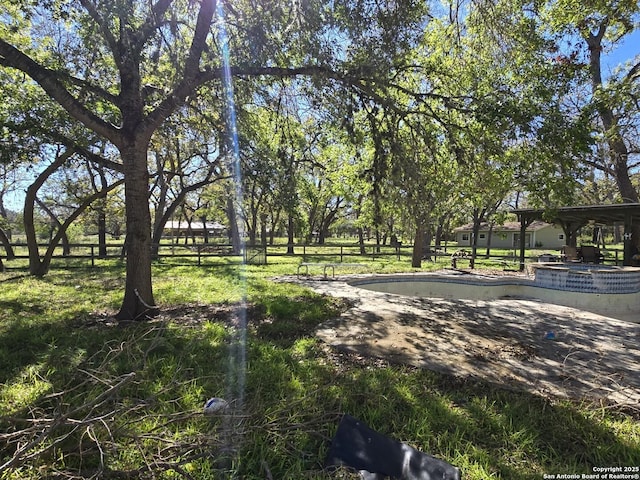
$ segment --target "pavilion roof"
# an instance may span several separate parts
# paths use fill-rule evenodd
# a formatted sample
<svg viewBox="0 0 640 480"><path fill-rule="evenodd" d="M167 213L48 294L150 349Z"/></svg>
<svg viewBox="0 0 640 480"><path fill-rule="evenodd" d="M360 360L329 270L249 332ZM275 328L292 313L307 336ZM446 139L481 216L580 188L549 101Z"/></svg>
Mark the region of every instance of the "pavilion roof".
<svg viewBox="0 0 640 480"><path fill-rule="evenodd" d="M571 223L586 224L590 221L603 224L611 224L619 222L630 223L640 222L640 203L624 203L620 204L578 206L560 207L552 209L516 209L511 211L526 221L542 220L555 223Z"/></svg>

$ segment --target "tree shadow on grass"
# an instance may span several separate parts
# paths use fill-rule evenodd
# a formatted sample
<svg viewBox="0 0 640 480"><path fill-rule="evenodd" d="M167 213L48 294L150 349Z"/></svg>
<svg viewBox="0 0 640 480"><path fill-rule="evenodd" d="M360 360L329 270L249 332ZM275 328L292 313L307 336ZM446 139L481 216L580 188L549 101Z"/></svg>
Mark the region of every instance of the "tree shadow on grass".
<svg viewBox="0 0 640 480"><path fill-rule="evenodd" d="M5 283L7 283L20 280L29 277L26 275L14 275L12 276L8 276L8 277L1 280L0 279L0 284Z"/></svg>
<svg viewBox="0 0 640 480"><path fill-rule="evenodd" d="M253 404L262 404L264 419L254 418L255 438L247 442L244 458L251 459L242 471L249 478L259 478L260 463L268 465L273 478L332 478L330 474L321 472L322 463L332 437L335 433L341 413L349 413L379 432L443 459L461 468L465 479L482 479L495 478L537 480L545 473L590 473L593 466L616 464L635 465L640 459L640 445L628 441L609 424L615 413L590 416L571 403L554 403L533 395L503 391L475 381L466 381L422 370L386 366L342 356L338 370L314 363L311 368L304 357L322 356L317 349L310 349L298 359L282 350L266 348L252 353L253 361L261 365L251 373L249 384ZM267 386L262 379L276 380Z"/></svg>
<svg viewBox="0 0 640 480"><path fill-rule="evenodd" d="M260 304L265 316L254 323L257 338L267 341L273 342L283 348L288 348L297 340L304 337L312 337L318 325L328 318L338 315L345 307L344 302L328 297L324 297L312 294L299 296L292 298L282 295L263 297Z"/></svg>

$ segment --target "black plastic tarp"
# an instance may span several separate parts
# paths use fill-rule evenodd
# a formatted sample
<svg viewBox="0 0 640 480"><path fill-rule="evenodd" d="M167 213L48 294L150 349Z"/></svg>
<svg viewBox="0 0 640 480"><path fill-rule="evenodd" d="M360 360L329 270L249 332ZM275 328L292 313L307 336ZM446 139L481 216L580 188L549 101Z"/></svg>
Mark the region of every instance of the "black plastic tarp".
<svg viewBox="0 0 640 480"><path fill-rule="evenodd" d="M342 466L357 470L365 480L381 480L387 477L398 480L461 480L461 474L459 469L442 460L421 452L405 444L385 436L373 430L350 415L344 415L333 439L326 461L327 468Z"/></svg>

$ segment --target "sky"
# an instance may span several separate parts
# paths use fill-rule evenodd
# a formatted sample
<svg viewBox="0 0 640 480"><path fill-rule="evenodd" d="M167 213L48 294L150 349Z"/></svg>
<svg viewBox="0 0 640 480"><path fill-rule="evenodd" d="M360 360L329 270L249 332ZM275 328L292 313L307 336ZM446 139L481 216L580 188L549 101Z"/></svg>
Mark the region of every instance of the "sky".
<svg viewBox="0 0 640 480"><path fill-rule="evenodd" d="M632 60L640 55L640 30L637 30L625 38L624 42L611 52L605 52L602 58L603 60L603 74L607 76L618 66Z"/></svg>

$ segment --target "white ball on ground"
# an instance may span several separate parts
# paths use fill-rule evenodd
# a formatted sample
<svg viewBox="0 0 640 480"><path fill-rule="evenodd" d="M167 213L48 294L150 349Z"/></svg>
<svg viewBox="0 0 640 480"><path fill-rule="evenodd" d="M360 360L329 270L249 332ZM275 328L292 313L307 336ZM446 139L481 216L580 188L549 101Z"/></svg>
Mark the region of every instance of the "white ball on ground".
<svg viewBox="0 0 640 480"><path fill-rule="evenodd" d="M228 407L228 402L222 398L215 397L208 399L204 406L204 414L212 414L220 412L224 410Z"/></svg>

